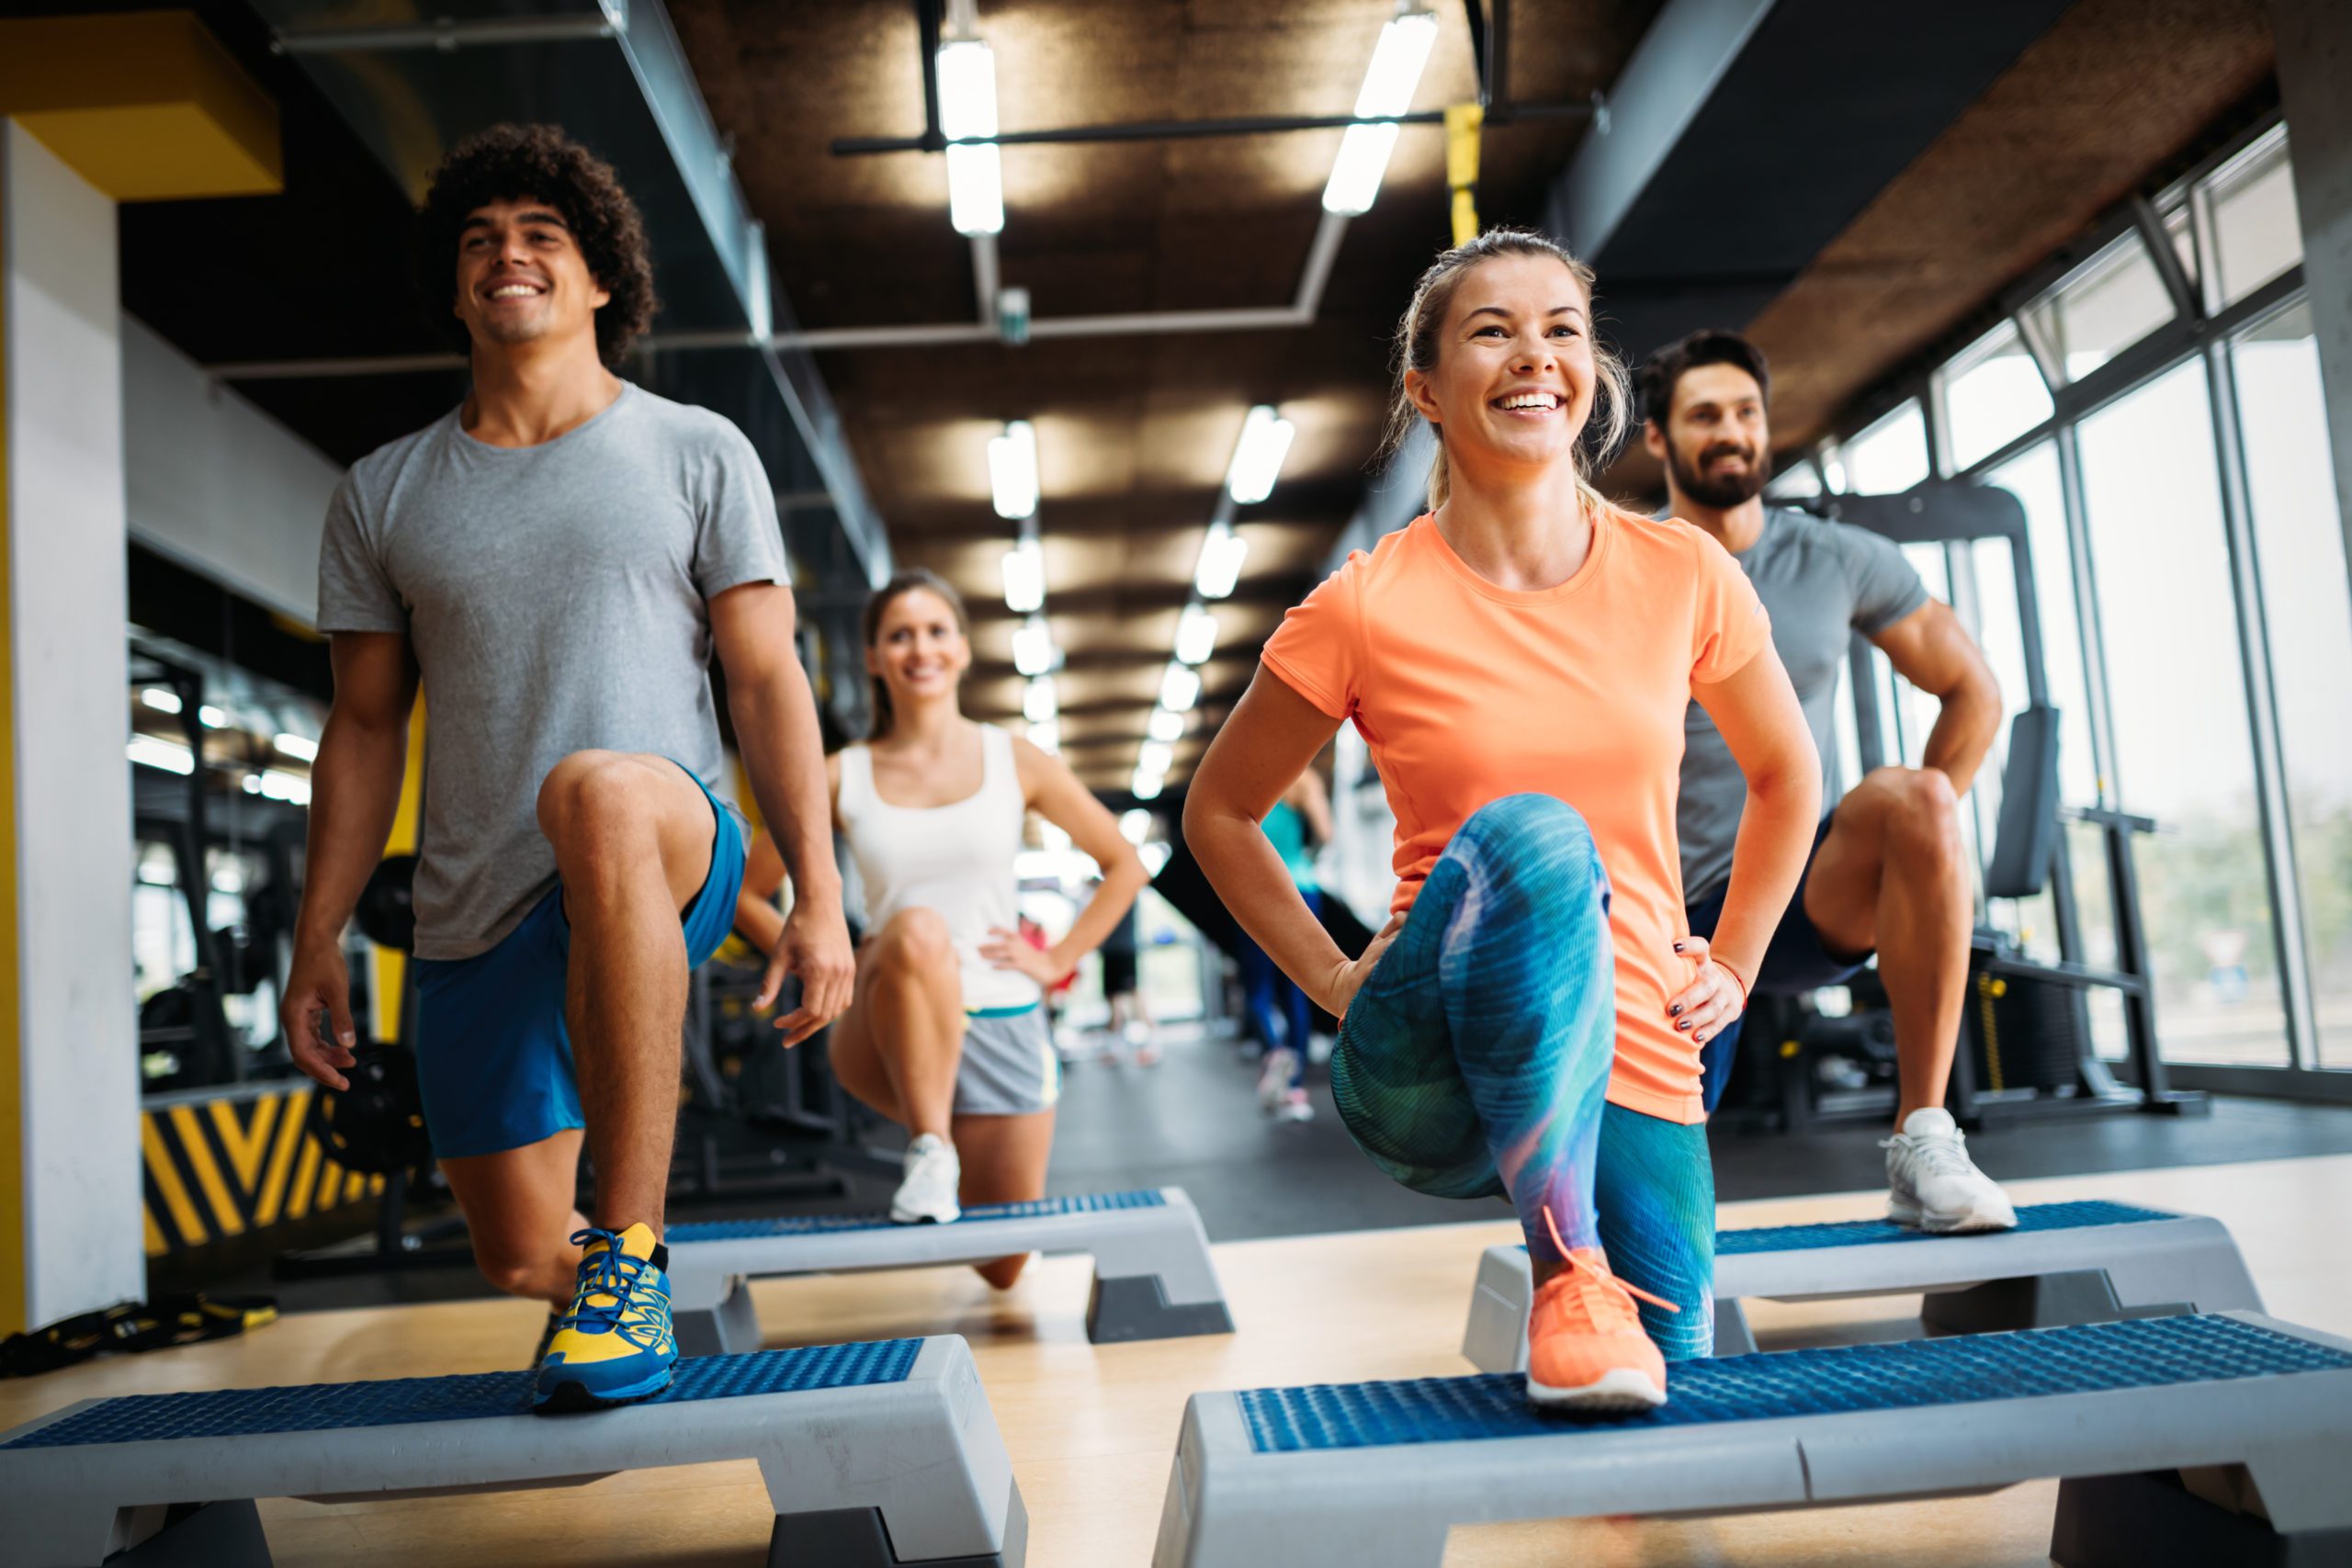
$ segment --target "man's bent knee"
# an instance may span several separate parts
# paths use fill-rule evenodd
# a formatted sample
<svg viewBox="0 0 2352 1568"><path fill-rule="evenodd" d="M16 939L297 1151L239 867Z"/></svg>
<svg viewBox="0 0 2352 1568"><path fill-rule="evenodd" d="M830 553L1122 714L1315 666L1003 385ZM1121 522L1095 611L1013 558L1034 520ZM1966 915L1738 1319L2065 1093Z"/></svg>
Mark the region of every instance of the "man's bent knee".
<svg viewBox="0 0 2352 1568"><path fill-rule="evenodd" d="M1886 824L1887 858L1890 863L1900 864L1915 874L1938 874L1959 871L1964 856L1957 797L1946 774L1937 769L1883 770L1892 776L1883 780L1890 805Z"/></svg>
<svg viewBox="0 0 2352 1568"><path fill-rule="evenodd" d="M570 753L550 769L541 785L537 801L537 815L542 831L560 855L619 827L650 826L645 812L650 778L644 766L624 752L590 750Z"/></svg>

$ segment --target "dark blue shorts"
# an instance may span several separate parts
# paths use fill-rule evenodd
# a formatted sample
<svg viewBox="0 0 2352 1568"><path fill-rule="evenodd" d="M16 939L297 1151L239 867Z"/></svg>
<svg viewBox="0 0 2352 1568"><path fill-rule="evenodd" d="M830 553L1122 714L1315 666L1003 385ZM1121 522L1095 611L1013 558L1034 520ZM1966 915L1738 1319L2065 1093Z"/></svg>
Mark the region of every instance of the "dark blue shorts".
<svg viewBox="0 0 2352 1568"><path fill-rule="evenodd" d="M537 1143L562 1130L584 1126L564 1011L571 931L558 884L496 947L470 958L452 961L417 960L418 1015L416 1062L424 1111L436 1156L446 1158L492 1154ZM745 863L745 842L734 818L705 787L717 823L710 866L702 888L682 916L688 966L697 967L716 951L730 931Z"/></svg>
<svg viewBox="0 0 2352 1568"><path fill-rule="evenodd" d="M1804 895L1815 860L1834 819L1834 811L1818 825L1799 886L1770 941L1754 986L1755 991L1793 995L1844 983L1866 966L1871 954L1845 955L1831 951L1804 911ZM1702 1046L1704 1107L1712 1114L1727 1086L1745 1018L1731 1022ZM1688 930L1711 942L1722 914L1727 882L1687 908Z"/></svg>

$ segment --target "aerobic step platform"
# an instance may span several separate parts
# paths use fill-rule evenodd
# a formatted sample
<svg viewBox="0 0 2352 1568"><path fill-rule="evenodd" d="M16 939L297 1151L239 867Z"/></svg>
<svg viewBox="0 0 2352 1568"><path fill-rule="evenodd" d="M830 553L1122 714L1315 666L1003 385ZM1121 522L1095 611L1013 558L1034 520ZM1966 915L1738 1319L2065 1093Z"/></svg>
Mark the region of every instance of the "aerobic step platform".
<svg viewBox="0 0 2352 1568"><path fill-rule="evenodd" d="M16 1568L266 1568L271 1561L253 1499L285 1495L334 1503L583 1483L615 1472L742 1459L758 1461L775 1509L769 1568L1017 1568L1025 1555L1027 1522L1004 1447L965 1340L943 1336L682 1360L673 1389L643 1404L555 1417L528 1413L528 1371L87 1400L0 1436L0 1556ZM593 1538L548 1543L548 1561L599 1561Z"/></svg>
<svg viewBox="0 0 2352 1568"><path fill-rule="evenodd" d="M667 1231L674 1331L683 1353L690 1356L756 1349L762 1337L747 1281L756 1278L976 1263L1029 1251L1091 1254L1096 1264L1087 1314L1089 1337L1099 1344L1234 1331L1198 1213L1182 1189L1170 1187L971 1208L953 1224L897 1224L881 1216L818 1216L675 1224Z"/></svg>
<svg viewBox="0 0 2352 1568"><path fill-rule="evenodd" d="M2235 1312L1695 1360L1669 1368L1668 1404L1638 1416L1581 1420L1531 1411L1518 1374L1196 1394L1189 1402L1159 1533L1154 1568L1438 1568L1452 1525L1601 1515L1694 1515L1975 1494L2043 1477L2062 1479L2052 1556L2069 1568L2168 1568L2352 1562L2352 1493L2342 1470L2352 1434L2352 1343ZM2220 1488L2259 1504L2267 1518L2207 1503L2174 1478L2185 1468L2204 1496Z"/></svg>
<svg viewBox="0 0 2352 1568"><path fill-rule="evenodd" d="M2232 1237L2220 1221L2107 1201L2076 1201L2019 1207L2015 1231L1936 1236L1883 1220L1722 1231L1715 1237L1715 1354L1738 1356L1757 1349L1740 1303L1743 1298L1796 1301L1925 1292L1921 1319L1931 1328L1951 1332L2049 1326L2201 1311L2261 1311L2262 1303ZM1474 1365L1489 1372L1524 1370L1531 1275L1523 1246L1498 1246L1481 1258L1462 1350Z"/></svg>

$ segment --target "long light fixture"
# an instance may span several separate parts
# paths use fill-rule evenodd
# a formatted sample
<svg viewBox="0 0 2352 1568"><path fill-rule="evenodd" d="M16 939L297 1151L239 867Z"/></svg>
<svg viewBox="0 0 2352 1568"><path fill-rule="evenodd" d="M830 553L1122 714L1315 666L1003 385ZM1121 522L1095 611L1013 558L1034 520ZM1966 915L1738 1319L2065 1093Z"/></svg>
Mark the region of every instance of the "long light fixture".
<svg viewBox="0 0 2352 1568"><path fill-rule="evenodd" d="M1039 470L1034 428L1025 419L1007 422L1001 434L988 441L988 456L993 504L999 515L1012 521L1026 520L1036 513L1040 492Z"/></svg>
<svg viewBox="0 0 2352 1568"><path fill-rule="evenodd" d="M193 755L187 747L147 736L132 735L127 744L126 750L129 761L182 775L193 773L195 765Z"/></svg>
<svg viewBox="0 0 2352 1568"><path fill-rule="evenodd" d="M1204 600L1218 600L1229 596L1237 586L1241 565L1248 550L1247 541L1223 522L1212 524L1204 538L1196 569L1195 590Z"/></svg>
<svg viewBox="0 0 2352 1568"><path fill-rule="evenodd" d="M315 761L318 750L318 742L314 739L280 731L273 737L273 749L279 753L301 761L310 762Z"/></svg>
<svg viewBox="0 0 2352 1568"><path fill-rule="evenodd" d="M1347 129L1322 200L1327 210L1351 216L1367 211L1375 200L1396 141L1398 129L1393 118L1408 112L1438 28L1434 14L1417 7L1402 10L1385 26L1359 94L1353 112L1360 123Z"/></svg>
<svg viewBox="0 0 2352 1568"><path fill-rule="evenodd" d="M1159 695L1159 705L1169 711L1181 714L1189 712L1197 703L1202 685L1201 676L1197 671L1182 663L1172 662L1166 669Z"/></svg>
<svg viewBox="0 0 2352 1568"><path fill-rule="evenodd" d="M182 700L174 691L159 687L146 687L140 692L140 699L142 705L154 711L176 716L183 709Z"/></svg>
<svg viewBox="0 0 2352 1568"><path fill-rule="evenodd" d="M1029 680L1023 692L1023 715L1031 724L1042 724L1057 719L1058 713L1057 690L1050 677L1041 675Z"/></svg>
<svg viewBox="0 0 2352 1568"><path fill-rule="evenodd" d="M1250 410L1228 468L1227 489L1235 503L1245 505L1263 502L1272 492L1295 434L1295 427L1271 405L1256 405Z"/></svg>
<svg viewBox="0 0 2352 1568"><path fill-rule="evenodd" d="M1148 837L1152 824L1152 814L1141 808L1132 808L1120 815L1119 825L1122 837L1132 845L1141 846Z"/></svg>
<svg viewBox="0 0 2352 1568"><path fill-rule="evenodd" d="M1054 666L1056 651L1049 623L1041 615L1032 615L1012 633L1012 652L1015 668L1022 675L1034 677L1048 674Z"/></svg>
<svg viewBox="0 0 2352 1568"><path fill-rule="evenodd" d="M1050 753L1058 753L1060 747L1060 735L1057 718L1030 723L1028 729L1028 738L1033 744Z"/></svg>
<svg viewBox="0 0 2352 1568"><path fill-rule="evenodd" d="M1214 653L1218 629L1218 623L1216 615L1199 604L1188 604L1182 613L1174 641L1175 656L1181 662L1195 666L1204 663Z"/></svg>
<svg viewBox="0 0 2352 1568"><path fill-rule="evenodd" d="M992 53L986 44L974 39L944 42L936 55L942 132L952 141L978 137L993 137L999 132ZM966 235L996 234L1004 227L1000 152L993 143L950 145L946 150L952 224Z"/></svg>
<svg viewBox="0 0 2352 1568"><path fill-rule="evenodd" d="M1139 750L1136 770L1141 773L1165 775L1172 763L1172 747L1167 742L1148 739Z"/></svg>
<svg viewBox="0 0 2352 1568"><path fill-rule="evenodd" d="M1148 773L1139 768L1131 776L1130 793L1139 801L1148 801L1157 798L1162 792L1164 785L1164 775Z"/></svg>
<svg viewBox="0 0 2352 1568"><path fill-rule="evenodd" d="M1182 738L1188 727L1187 716L1163 707L1155 707L1150 714L1148 725L1148 733L1152 740L1163 742L1172 742Z"/></svg>
<svg viewBox="0 0 2352 1568"><path fill-rule="evenodd" d="M1041 609L1045 599L1045 569L1041 544L1034 535L1022 537L1002 558L1003 597L1009 609L1018 615L1029 615Z"/></svg>

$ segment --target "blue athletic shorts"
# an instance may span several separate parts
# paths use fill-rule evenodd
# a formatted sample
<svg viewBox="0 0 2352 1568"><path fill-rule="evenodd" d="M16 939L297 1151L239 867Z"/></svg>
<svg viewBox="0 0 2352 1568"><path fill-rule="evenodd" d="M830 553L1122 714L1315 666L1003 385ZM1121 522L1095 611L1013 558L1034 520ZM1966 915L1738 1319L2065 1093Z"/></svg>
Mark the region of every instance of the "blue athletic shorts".
<svg viewBox="0 0 2352 1568"><path fill-rule="evenodd" d="M584 1126L564 1011L571 931L559 883L496 947L471 958L452 961L417 960L418 1011L417 1068L425 1116L436 1156L446 1158L492 1154L537 1143L562 1130ZM716 821L711 863L702 888L682 916L689 967L698 967L724 942L731 928L745 863L745 843L735 819L705 787Z"/></svg>
<svg viewBox="0 0 2352 1568"><path fill-rule="evenodd" d="M1804 893L1815 858L1834 819L1834 812L1818 824L1802 879L1769 943L1754 987L1757 992L1799 995L1849 980L1864 967L1871 954L1849 955L1832 952L1804 911ZM1745 1020L1736 1020L1702 1045L1703 1103L1712 1114L1726 1089ZM1723 911L1727 882L1687 908L1688 929L1695 935L1711 941Z"/></svg>

